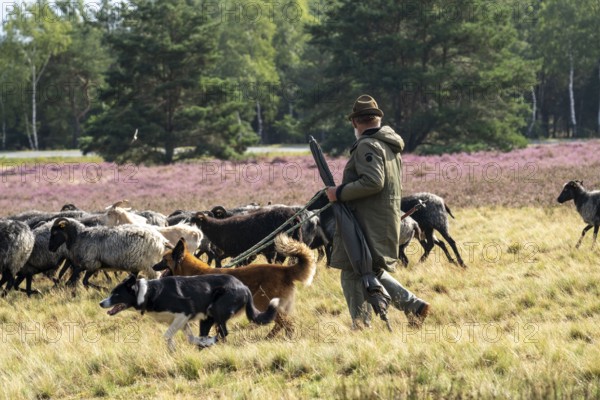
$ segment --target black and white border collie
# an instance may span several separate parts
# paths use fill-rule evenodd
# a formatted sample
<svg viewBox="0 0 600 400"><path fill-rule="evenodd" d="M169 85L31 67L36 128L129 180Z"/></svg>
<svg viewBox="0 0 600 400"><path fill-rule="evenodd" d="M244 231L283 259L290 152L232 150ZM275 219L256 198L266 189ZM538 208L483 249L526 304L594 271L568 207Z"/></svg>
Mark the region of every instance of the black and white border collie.
<svg viewBox="0 0 600 400"><path fill-rule="evenodd" d="M266 311L261 312L255 308L250 290L240 280L230 275L217 274L187 277L171 276L152 280L136 279L135 275L131 275L113 289L108 297L99 303L102 308L112 307L107 313L112 316L128 308L132 307L143 314L147 312L160 321L170 323L169 327L164 334L169 350L173 351L175 347L173 337L179 330L184 330L189 342L200 347L207 347L215 344L219 336L224 339L228 333L225 323L244 307L248 320L261 325L270 323L276 317L279 299L272 299ZM195 337L192 333L189 322L200 320L200 337ZM217 326L217 335L212 337L208 336L212 325Z"/></svg>

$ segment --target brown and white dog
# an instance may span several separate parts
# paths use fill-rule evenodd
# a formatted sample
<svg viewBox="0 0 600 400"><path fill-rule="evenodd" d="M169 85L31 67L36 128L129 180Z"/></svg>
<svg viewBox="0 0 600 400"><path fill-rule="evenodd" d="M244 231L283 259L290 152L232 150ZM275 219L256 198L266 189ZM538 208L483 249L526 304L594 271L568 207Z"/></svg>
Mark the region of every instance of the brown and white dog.
<svg viewBox="0 0 600 400"><path fill-rule="evenodd" d="M188 276L210 274L228 274L236 277L249 288L253 296L254 303L261 312L267 309L272 298L279 298L278 314L275 320L275 325L266 338L274 337L283 327L288 336L293 333L291 321L288 316L293 309L296 281L303 283L307 286L311 284L316 270L316 264L312 250L305 244L294 240L285 235L278 235L275 240L275 245L278 252L288 257L296 257L297 263L287 266L275 264L254 264L238 268L213 268L197 258L187 250L185 240L181 239L172 251L168 251L163 257L162 261L152 268L156 271L161 271L169 269L172 275Z"/></svg>

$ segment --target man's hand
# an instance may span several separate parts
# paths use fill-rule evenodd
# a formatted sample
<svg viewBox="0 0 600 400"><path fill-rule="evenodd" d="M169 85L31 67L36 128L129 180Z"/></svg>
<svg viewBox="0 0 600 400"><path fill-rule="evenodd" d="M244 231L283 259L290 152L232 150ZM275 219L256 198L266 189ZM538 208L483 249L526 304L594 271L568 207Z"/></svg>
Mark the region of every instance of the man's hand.
<svg viewBox="0 0 600 400"><path fill-rule="evenodd" d="M337 187L327 187L326 194L330 202L334 202L338 200L337 199L336 193Z"/></svg>

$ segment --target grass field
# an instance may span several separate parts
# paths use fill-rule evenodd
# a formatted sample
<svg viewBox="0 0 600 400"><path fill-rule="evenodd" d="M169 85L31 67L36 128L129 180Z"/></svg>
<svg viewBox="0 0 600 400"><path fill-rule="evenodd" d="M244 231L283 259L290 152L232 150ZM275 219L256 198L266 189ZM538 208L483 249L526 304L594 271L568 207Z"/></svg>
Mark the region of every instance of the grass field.
<svg viewBox="0 0 600 400"><path fill-rule="evenodd" d="M51 288L50 282L39 277L33 283L44 295L28 299L23 293L11 293L0 301L0 399L152 398L267 399L510 398L600 398L600 249L591 250L591 231L579 251L573 248L584 225L571 202L559 206L555 201L565 181L582 178L588 189L600 188L600 140L531 147L509 153L488 153L404 157L404 192L430 191L444 196L457 218L451 222L451 231L469 268L464 270L447 262L438 250L423 264L417 264L421 251L417 244L409 248L410 267L394 273L398 280L432 305L432 313L421 330L410 329L402 312L393 309L390 313L394 333L389 333L376 317L372 329L353 332L339 283L339 271L320 265L312 287L298 287L295 315L296 331L292 338L263 339L271 327L254 327L241 318L231 321L228 342L200 351L185 342L183 335L177 335L177 351L170 355L162 338L166 326L128 310L112 318L97 304L107 293L79 288L75 296L70 290ZM57 210L67 202L88 210L97 210L127 197L135 207L169 213L176 209L203 210L219 204L229 207L250 202L304 204L322 185L310 156L259 157L233 163L210 160L155 167L108 164L95 159L67 160L0 160L0 217L32 209ZM328 160L339 182L345 158Z"/></svg>
<svg viewBox="0 0 600 400"><path fill-rule="evenodd" d="M377 318L371 329L352 331L339 284L339 272L320 265L313 286L298 289L295 315L296 333L292 339L263 340L270 327L251 327L242 317L231 322L228 342L200 352L178 335L176 353L169 354L161 336L167 327L129 310L111 318L97 305L105 293L80 289L74 297L70 291L45 289L43 296L29 299L19 292L0 300L0 336L3 350L0 354L0 396L4 398L248 398L255 399L356 398L598 398L600 394L600 335L597 328L600 317L600 274L598 250L591 251L591 236L578 251L573 248L583 225L573 208L514 208L486 207L454 210L457 218L451 228L469 266L466 271L447 263L440 252L421 265L416 263L421 249L411 248L411 265L394 275L414 292L431 303L434 311L421 330L410 329L402 312L393 309L390 313L394 333L388 333ZM38 286L49 287L38 277Z"/></svg>

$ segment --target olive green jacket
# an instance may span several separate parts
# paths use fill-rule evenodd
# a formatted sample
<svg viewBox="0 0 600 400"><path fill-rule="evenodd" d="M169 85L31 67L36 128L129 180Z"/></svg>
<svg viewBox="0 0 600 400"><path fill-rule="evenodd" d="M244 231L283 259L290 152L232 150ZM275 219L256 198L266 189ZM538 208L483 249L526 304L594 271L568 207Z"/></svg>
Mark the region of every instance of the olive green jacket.
<svg viewBox="0 0 600 400"><path fill-rule="evenodd" d="M363 133L350 150L351 156L344 169L342 185L337 191L338 200L346 203L356 218L366 238L373 257L373 272L383 268L389 271L394 271L398 256L401 221L402 163L400 153L405 145L402 139L390 126L383 126L379 130L371 129ZM334 238L331 265L341 269L351 269L352 265L342 244L339 230L345 228L338 226Z"/></svg>

